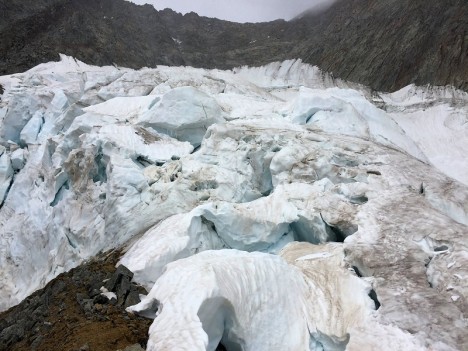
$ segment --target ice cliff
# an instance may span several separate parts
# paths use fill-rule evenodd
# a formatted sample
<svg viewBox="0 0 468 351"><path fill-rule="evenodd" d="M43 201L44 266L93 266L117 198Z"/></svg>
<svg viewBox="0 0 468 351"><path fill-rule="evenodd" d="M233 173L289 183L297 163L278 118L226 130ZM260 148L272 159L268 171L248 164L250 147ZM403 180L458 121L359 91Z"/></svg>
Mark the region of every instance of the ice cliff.
<svg viewBox="0 0 468 351"><path fill-rule="evenodd" d="M287 61L258 68L244 67L231 71L170 67L135 70L117 67L93 67L63 55L61 62L42 64L24 73L0 77L4 90L0 103L0 310L8 309L61 273L99 252L124 245L127 251L120 261L135 273L134 280L152 291L130 310L155 318L150 332L149 350L214 350L220 341L230 350L462 350L467 348L468 276L468 94L448 87L423 88L411 86L392 94L378 94L363 87L336 80L299 61Z"/></svg>

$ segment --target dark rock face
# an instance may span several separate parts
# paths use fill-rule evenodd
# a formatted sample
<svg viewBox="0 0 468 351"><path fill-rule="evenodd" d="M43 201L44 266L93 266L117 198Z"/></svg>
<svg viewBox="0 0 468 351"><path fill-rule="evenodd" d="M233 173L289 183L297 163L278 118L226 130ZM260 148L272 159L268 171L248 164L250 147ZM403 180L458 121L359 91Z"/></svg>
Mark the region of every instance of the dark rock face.
<svg viewBox="0 0 468 351"><path fill-rule="evenodd" d="M40 1L0 0L0 74L23 71L43 62L57 60L59 53L67 54L96 65L105 65L116 64L132 68L140 68L144 66L155 66L159 64L172 65L184 64L181 56L157 11L150 5L140 6L121 0L44 0Z"/></svg>
<svg viewBox="0 0 468 351"><path fill-rule="evenodd" d="M290 58L296 58L291 52L298 42L289 35L285 35L286 30L292 26L288 22L281 20L266 23L254 24L242 24L210 18L201 17L194 13L183 15L167 9L160 12L160 16L175 39L180 40L175 42L184 58L186 64L197 67L229 69L243 65L261 65L276 61L280 61Z"/></svg>
<svg viewBox="0 0 468 351"><path fill-rule="evenodd" d="M192 13L183 16L170 10L158 11L148 5L140 6L121 0L0 0L0 75L23 71L40 63L58 59L58 52L70 55L88 63L99 65L116 64L133 68L163 64L225 69L243 65L260 65L275 61L301 57L305 62L317 65L337 77L366 84L377 90L392 91L411 83L440 85L451 84L468 91L468 3L464 0L340 0L322 13L307 13L290 22L280 21L257 24L241 24L201 17Z"/></svg>
<svg viewBox="0 0 468 351"><path fill-rule="evenodd" d="M451 84L461 89L468 90L468 2L463 0L434 1L412 0L343 0L336 3L322 15L295 20L298 26L304 26L304 31L315 34L298 44L299 57L303 57L308 62L317 64L325 71L332 72L337 77L362 83L379 90L396 90L411 83L441 85Z"/></svg>

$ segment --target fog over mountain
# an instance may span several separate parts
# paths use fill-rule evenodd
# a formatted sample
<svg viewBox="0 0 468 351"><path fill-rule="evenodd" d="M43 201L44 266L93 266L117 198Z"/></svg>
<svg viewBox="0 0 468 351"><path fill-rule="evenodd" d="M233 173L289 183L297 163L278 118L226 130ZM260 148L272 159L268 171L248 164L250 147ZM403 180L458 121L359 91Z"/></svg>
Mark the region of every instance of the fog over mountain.
<svg viewBox="0 0 468 351"><path fill-rule="evenodd" d="M320 6L333 3L335 0L292 0L288 1L276 0L257 0L253 1L245 0L234 1L220 0L200 0L196 1L186 0L132 0L137 4L150 4L159 10L170 8L175 11L183 13L195 12L201 16L212 17L235 22L263 22L280 19L290 20L302 12Z"/></svg>

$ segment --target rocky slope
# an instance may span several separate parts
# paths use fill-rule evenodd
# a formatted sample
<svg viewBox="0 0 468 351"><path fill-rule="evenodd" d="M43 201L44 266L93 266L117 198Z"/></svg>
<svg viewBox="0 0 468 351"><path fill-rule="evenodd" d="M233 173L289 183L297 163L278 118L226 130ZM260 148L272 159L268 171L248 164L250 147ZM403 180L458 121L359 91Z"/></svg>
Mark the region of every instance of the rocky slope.
<svg viewBox="0 0 468 351"><path fill-rule="evenodd" d="M78 0L69 1L59 0L27 1L17 0L11 1L1 0L0 5L0 74L23 71L40 63L58 59L58 53L65 53L99 65L115 63L124 66L136 68L144 66L154 66L158 64L179 65L184 62L157 11L151 6L138 6L122 0L86 0Z"/></svg>
<svg viewBox="0 0 468 351"><path fill-rule="evenodd" d="M468 90L468 4L463 0L438 1L382 0L340 0L320 14L307 13L290 22L281 21L259 24L241 24L200 17L193 13L183 16L169 10L159 12L148 6L141 7L121 0L80 1L76 0L9 1L0 0L0 74L23 71L39 63L57 59L59 53L68 54L93 64L114 64L135 68L160 64L177 65L181 64L207 68L230 68L243 65L261 65L279 60L299 58L341 78L365 84L376 90L395 91L409 84L453 85L464 90Z"/></svg>
<svg viewBox="0 0 468 351"><path fill-rule="evenodd" d="M147 340L147 329L152 321L125 312L125 299L123 295L128 293L120 288L122 301L110 300L101 294L100 288L105 284L102 280L114 278L115 266L119 257L119 252L111 252L100 255L79 267L61 275L42 289L36 292L20 304L9 310L0 314L0 350L4 351L35 350L70 350L77 351L104 350L115 351L137 343L145 348Z"/></svg>
<svg viewBox="0 0 468 351"><path fill-rule="evenodd" d="M115 266L121 255L119 250L100 254L74 269L57 277L44 288L37 291L18 305L0 314L0 351L143 351L146 346L148 338L147 331L152 321L125 311L125 308L140 301L137 293L146 293L145 289L129 282L134 275L122 266L116 270ZM111 293L102 293L102 287L107 287ZM226 351L221 344L216 351Z"/></svg>
<svg viewBox="0 0 468 351"><path fill-rule="evenodd" d="M378 90L396 90L410 83L444 85L453 85L464 90L468 90L468 3L462 0L434 1L393 0L389 1L377 0L353 0L336 2L327 12L314 17L304 17L296 21L296 25L303 26L307 39L299 43L299 57L303 57L306 62L317 64L323 69L334 73L337 77L360 82Z"/></svg>

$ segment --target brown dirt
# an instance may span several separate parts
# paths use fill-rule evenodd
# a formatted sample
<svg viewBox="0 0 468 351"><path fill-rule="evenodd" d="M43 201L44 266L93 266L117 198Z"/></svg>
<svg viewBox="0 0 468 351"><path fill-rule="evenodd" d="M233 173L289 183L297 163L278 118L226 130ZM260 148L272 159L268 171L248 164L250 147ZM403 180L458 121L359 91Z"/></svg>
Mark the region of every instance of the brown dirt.
<svg viewBox="0 0 468 351"><path fill-rule="evenodd" d="M33 350L42 351L66 351L85 350L114 351L136 344L146 347L148 328L153 321L127 313L122 306L107 304L95 304L91 312L82 308L78 302L77 294L89 295L92 290L102 286L102 280L110 277L115 270L115 265L119 257L119 252L115 251L101 256L81 266L61 275L48 284L45 288L38 291L21 303L0 315L0 351L8 351ZM19 331L9 333L4 331L13 329Z"/></svg>

